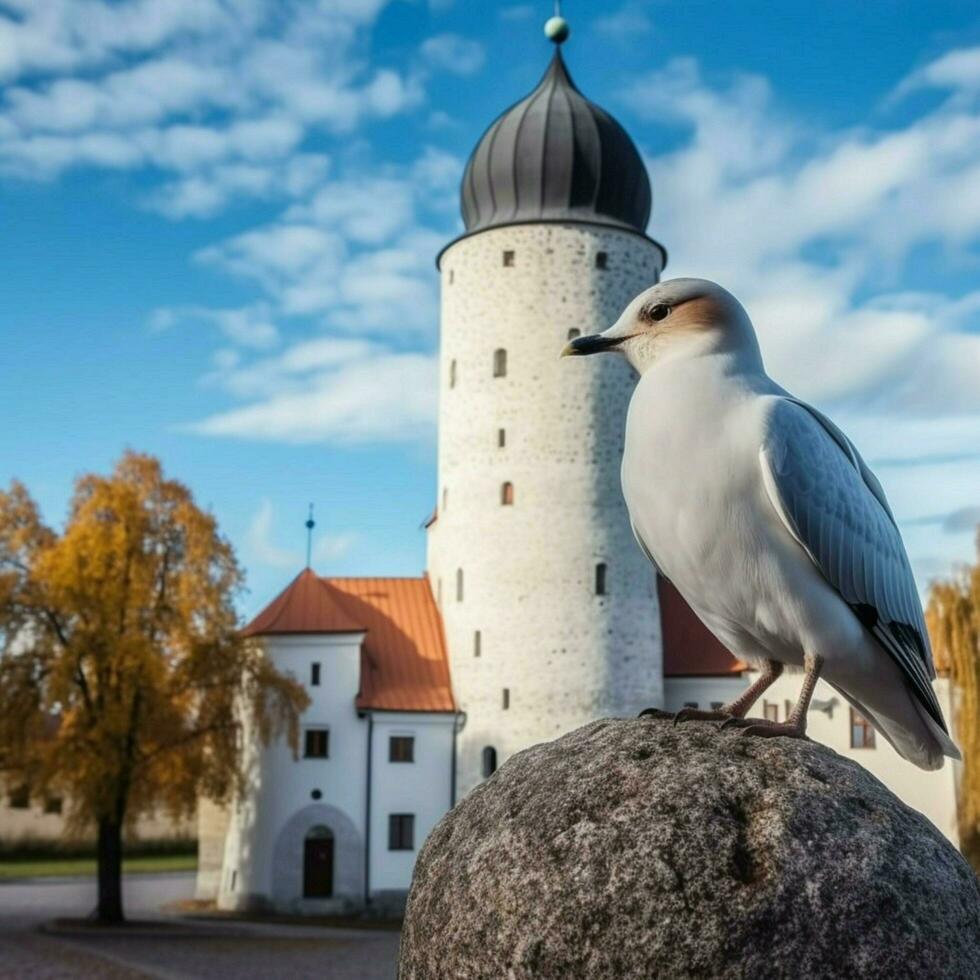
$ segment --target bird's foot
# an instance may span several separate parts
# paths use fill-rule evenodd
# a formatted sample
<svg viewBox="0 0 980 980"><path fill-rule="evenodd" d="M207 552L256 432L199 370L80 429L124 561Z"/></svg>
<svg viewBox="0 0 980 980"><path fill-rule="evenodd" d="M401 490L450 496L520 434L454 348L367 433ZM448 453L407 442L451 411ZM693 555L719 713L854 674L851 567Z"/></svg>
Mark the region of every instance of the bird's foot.
<svg viewBox="0 0 980 980"><path fill-rule="evenodd" d="M647 717L651 717L664 719L673 717L670 713L654 707L648 707L640 712L637 717L640 718Z"/></svg>
<svg viewBox="0 0 980 980"><path fill-rule="evenodd" d="M743 719L731 718L731 726L739 728L738 736L755 736L767 738L776 737L806 738L806 730L804 725L790 721L784 722L777 722L766 719ZM727 721L722 727L730 727Z"/></svg>
<svg viewBox="0 0 980 980"><path fill-rule="evenodd" d="M688 707L683 708L674 715L673 723L675 726L681 722L694 720L701 721L707 721L722 722L722 727L730 721L736 720L732 714L724 710L704 710Z"/></svg>

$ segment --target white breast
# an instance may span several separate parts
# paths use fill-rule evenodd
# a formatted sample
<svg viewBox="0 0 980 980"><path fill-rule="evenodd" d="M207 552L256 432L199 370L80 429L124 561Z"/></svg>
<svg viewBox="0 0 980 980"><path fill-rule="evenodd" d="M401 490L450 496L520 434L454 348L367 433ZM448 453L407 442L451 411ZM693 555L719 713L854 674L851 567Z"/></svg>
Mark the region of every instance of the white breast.
<svg viewBox="0 0 980 980"><path fill-rule="evenodd" d="M674 365L670 373L651 369L641 378L629 409L622 473L623 491L634 527L660 569L725 645L743 657L771 656L789 663L802 661L800 645L818 617L840 618L841 629L851 632L853 619L782 525L765 493L758 462L765 381L754 387L725 376L720 359L702 358L697 363Z"/></svg>

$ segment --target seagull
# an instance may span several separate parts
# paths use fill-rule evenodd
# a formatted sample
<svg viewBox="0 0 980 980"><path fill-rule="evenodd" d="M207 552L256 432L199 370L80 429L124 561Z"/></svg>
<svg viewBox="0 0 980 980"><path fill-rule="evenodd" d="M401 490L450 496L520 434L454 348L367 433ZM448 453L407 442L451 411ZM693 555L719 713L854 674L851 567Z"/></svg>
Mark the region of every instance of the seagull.
<svg viewBox="0 0 980 980"><path fill-rule="evenodd" d="M637 543L661 574L670 580L709 630L735 655L759 668L759 678L739 697L714 712L685 709L676 719L718 720L749 735L805 737L809 701L821 676L880 731L901 756L924 769L940 769L944 756L959 758L931 683L935 670L919 597L898 527L881 486L850 440L828 417L781 387L767 375L751 319L735 297L717 284L703 279L679 278L658 283L636 297L607 331L574 339L561 352L565 357L617 351L640 375L628 409L621 475L623 491ZM747 718L749 710L785 668L804 672L799 698L785 722Z"/></svg>

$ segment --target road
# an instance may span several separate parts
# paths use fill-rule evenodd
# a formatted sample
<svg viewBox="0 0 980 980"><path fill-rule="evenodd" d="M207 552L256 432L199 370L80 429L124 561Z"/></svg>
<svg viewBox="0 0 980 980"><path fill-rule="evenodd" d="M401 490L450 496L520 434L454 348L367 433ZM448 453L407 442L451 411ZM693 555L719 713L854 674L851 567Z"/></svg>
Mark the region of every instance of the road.
<svg viewBox="0 0 980 980"><path fill-rule="evenodd" d="M48 935L38 930L42 924L60 917L82 918L95 904L95 882L90 879L38 879L0 884L0 979L5 980L60 980L66 978L113 980L152 978L159 980L216 980L227 977L237 980L270 980L315 977L319 980L393 980L396 974L398 938L396 933L271 924L189 922L166 915L160 907L193 896L193 874L127 875L124 886L125 908L130 919L156 920L165 934L154 934L154 928L115 935Z"/></svg>

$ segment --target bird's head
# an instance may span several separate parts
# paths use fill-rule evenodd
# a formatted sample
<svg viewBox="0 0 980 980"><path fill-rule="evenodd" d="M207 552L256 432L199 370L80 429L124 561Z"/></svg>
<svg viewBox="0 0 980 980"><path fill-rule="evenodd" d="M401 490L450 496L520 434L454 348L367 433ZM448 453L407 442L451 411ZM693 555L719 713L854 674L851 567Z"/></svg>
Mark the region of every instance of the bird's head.
<svg viewBox="0 0 980 980"><path fill-rule="evenodd" d="M719 352L728 350L739 351L758 357L758 347L751 321L738 300L726 290L712 281L690 278L665 280L643 291L626 307L616 323L601 333L579 337L568 343L561 356L578 356L606 351L617 351L623 354L641 374L654 363L676 355Z"/></svg>

